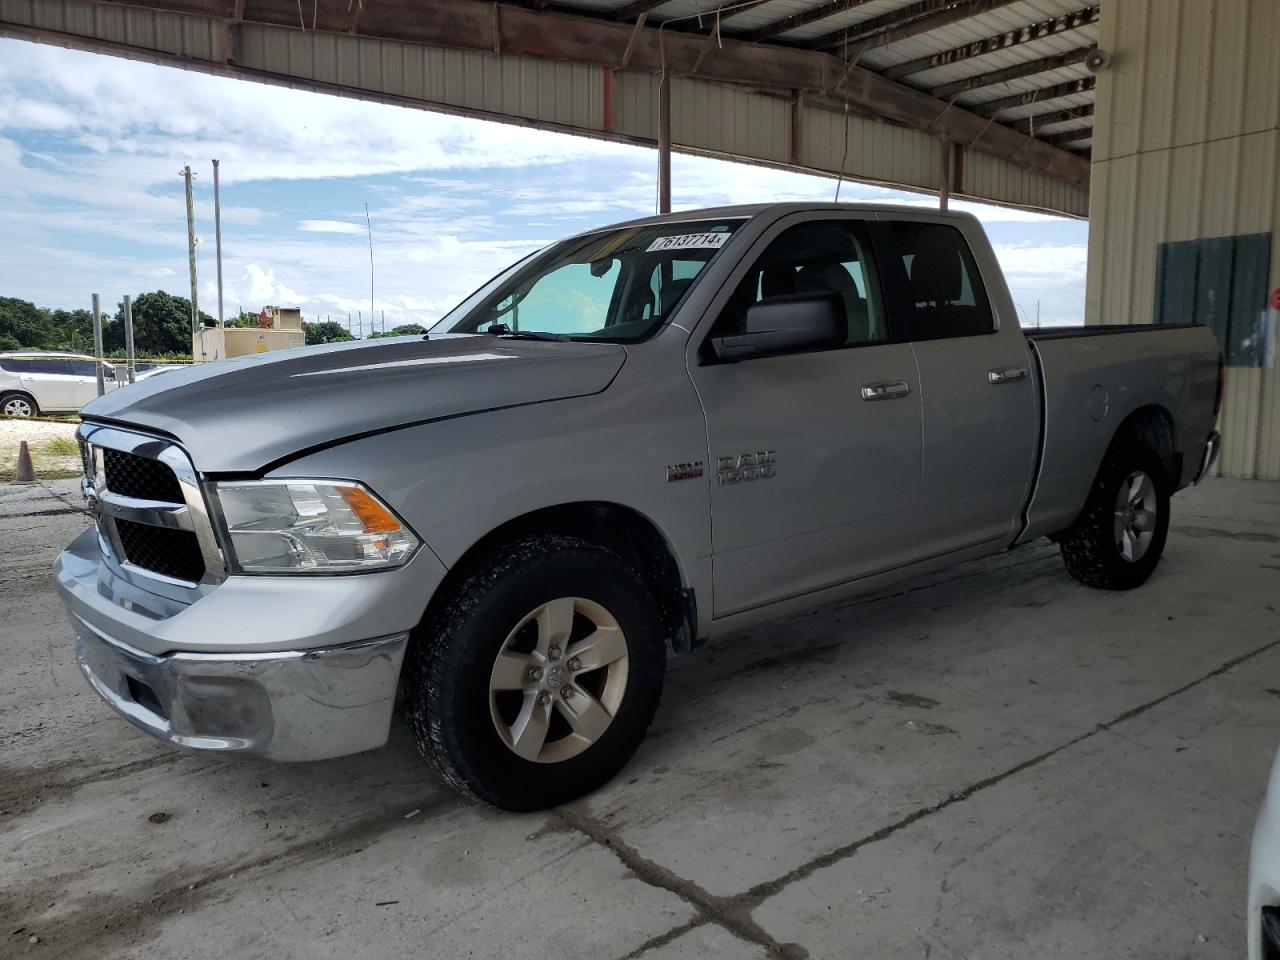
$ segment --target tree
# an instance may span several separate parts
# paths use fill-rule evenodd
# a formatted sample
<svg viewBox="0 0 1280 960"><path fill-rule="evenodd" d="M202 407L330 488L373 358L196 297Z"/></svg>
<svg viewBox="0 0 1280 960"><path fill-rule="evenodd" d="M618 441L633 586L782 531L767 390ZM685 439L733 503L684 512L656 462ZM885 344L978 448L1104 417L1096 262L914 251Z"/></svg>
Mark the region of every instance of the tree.
<svg viewBox="0 0 1280 960"><path fill-rule="evenodd" d="M427 332L425 328L419 324L413 323L399 325L388 331L371 333L372 338L393 337L412 335L421 335Z"/></svg>
<svg viewBox="0 0 1280 960"><path fill-rule="evenodd" d="M306 345L313 345L327 343L351 341L356 338L342 325L333 321L324 321L320 322L303 322Z"/></svg>
<svg viewBox="0 0 1280 960"><path fill-rule="evenodd" d="M228 318L225 322L225 327L253 327L257 325L258 319L258 314L247 312L242 312L234 317Z"/></svg>
<svg viewBox="0 0 1280 960"><path fill-rule="evenodd" d="M192 348L191 317L191 300L161 291L137 295L132 304L135 347L137 351L164 354L189 354ZM108 350L119 349L124 346L124 310L121 302L113 322L104 326L104 339ZM213 320L210 315L201 311L201 320Z"/></svg>
<svg viewBox="0 0 1280 960"><path fill-rule="evenodd" d="M49 321L48 312L36 307L33 303L10 297L0 297L0 335L5 335L21 347L28 348L40 347L44 345L49 335Z"/></svg>

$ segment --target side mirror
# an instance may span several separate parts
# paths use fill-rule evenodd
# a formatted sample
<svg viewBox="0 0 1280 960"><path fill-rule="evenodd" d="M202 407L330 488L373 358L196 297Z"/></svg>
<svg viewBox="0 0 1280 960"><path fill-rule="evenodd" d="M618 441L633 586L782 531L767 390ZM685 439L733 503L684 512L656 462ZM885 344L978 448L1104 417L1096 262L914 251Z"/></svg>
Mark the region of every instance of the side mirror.
<svg viewBox="0 0 1280 960"><path fill-rule="evenodd" d="M746 312L746 329L745 333L715 338L711 343L716 358L722 362L734 362L752 357L775 355L805 349L817 349L844 344L848 335L848 323L843 299L837 292L791 294L768 298L751 305Z"/></svg>

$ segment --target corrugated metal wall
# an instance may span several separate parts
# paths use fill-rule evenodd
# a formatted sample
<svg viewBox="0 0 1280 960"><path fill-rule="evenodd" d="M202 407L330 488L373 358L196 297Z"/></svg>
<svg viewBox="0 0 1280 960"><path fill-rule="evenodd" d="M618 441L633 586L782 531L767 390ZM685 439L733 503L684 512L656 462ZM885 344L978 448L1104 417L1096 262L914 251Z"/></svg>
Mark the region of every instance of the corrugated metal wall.
<svg viewBox="0 0 1280 960"><path fill-rule="evenodd" d="M364 38L248 24L241 26L236 68L291 82L383 98L401 98L457 112L510 119L549 128L651 144L657 136L657 78L651 74L620 71L607 83L602 68L372 40ZM931 135L853 116L811 106L802 109L800 142L793 146L793 108L789 99L701 81L674 79L672 86L672 134L675 147L731 158L798 167L834 175L843 168L847 177L936 191L939 179L939 142ZM209 19L61 0L0 0L0 22L126 45L151 59L217 72L223 71L221 27ZM963 195L1081 216L1087 212L1088 191L1036 174L1007 161L970 151L965 156ZM611 111L604 102L611 89Z"/></svg>
<svg viewBox="0 0 1280 960"><path fill-rule="evenodd" d="M1280 3L1275 0L1111 0L1103 4L1100 46L1114 55L1113 65L1099 75L1094 141L1086 315L1089 323L1148 323L1154 317L1157 245L1164 242L1271 232L1272 236L1271 291L1280 286L1280 51ZM1280 479L1280 382L1274 364L1277 311L1269 310L1268 366L1229 368L1222 422L1224 442L1219 471L1229 476Z"/></svg>

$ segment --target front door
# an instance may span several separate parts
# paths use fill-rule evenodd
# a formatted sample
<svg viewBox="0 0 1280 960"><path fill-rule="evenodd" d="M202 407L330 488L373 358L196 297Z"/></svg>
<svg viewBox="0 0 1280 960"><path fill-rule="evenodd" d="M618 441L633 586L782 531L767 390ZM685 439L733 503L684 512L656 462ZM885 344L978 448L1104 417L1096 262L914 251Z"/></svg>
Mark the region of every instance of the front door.
<svg viewBox="0 0 1280 960"><path fill-rule="evenodd" d="M845 346L719 364L702 348L690 368L707 420L713 541L714 615L719 617L830 586L912 561L915 517L920 495L921 412L916 369L910 345L896 341L887 320L865 220L850 216L816 220L800 215L783 221L761 239L727 286L707 337L742 331L747 307L763 299L805 293L839 293L849 322Z"/></svg>

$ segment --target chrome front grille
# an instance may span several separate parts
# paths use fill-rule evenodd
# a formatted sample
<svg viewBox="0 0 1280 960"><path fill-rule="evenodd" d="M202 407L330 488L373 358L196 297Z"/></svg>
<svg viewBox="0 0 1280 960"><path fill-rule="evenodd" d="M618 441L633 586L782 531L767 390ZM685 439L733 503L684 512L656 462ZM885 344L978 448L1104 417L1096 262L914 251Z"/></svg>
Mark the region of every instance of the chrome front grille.
<svg viewBox="0 0 1280 960"><path fill-rule="evenodd" d="M178 504L184 502L180 485L172 469L163 462L116 449L103 448L103 459L106 487L111 492L132 498Z"/></svg>
<svg viewBox="0 0 1280 960"><path fill-rule="evenodd" d="M127 571L161 582L182 586L216 583L223 578L225 569L197 476L183 449L169 441L121 429L85 423L78 432L87 472L81 486L96 518L102 546Z"/></svg>

